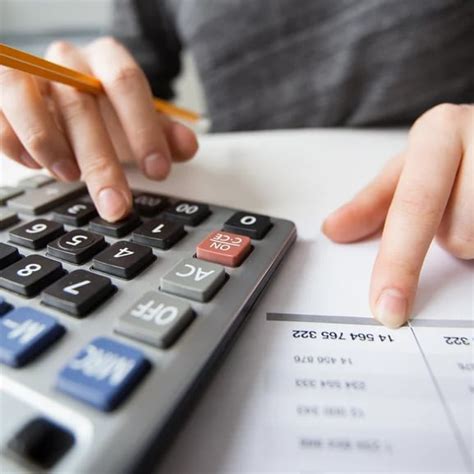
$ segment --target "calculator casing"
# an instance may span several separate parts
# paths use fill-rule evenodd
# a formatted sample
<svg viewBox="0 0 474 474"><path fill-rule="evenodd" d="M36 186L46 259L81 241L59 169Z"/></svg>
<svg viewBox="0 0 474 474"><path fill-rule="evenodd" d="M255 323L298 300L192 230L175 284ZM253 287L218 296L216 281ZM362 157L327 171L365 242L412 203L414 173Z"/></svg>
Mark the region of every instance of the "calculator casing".
<svg viewBox="0 0 474 474"><path fill-rule="evenodd" d="M226 267L227 281L209 302L204 303L178 298L190 303L196 315L195 319L169 349L159 349L113 332L116 319L145 292L159 289L161 276L168 272L179 260L193 256L196 246L212 231L222 229L225 222L237 210L210 204L211 215L197 227L186 227L187 235L168 250L153 249L157 260L131 281L110 276L118 292L84 319L78 319L41 303L40 296L29 299L1 289L0 294L15 307L29 306L51 315L66 328L66 334L43 354L22 368L0 367L1 415L0 445L2 449L1 462L5 469L17 472L29 472L33 467L18 459L4 447L23 425L35 417L43 416L72 432L75 438L75 445L54 468L52 472L120 473L149 472L155 465L186 411L198 395L198 391L221 359L260 294L296 238L296 227L291 221L271 217L272 227L262 240L252 240L252 251L241 265L235 268ZM67 362L96 336L106 336L142 351L151 363L151 370L116 410L106 414L54 389L57 375ZM48 255L46 249L37 251L19 247L21 255L39 254L61 262L66 271L70 271L80 268L93 271L91 262L81 265L71 264ZM20 222L0 232L0 242L8 243L8 230L37 217L20 214ZM132 239L130 234L120 239L106 236L107 243ZM53 220L52 211L40 217ZM65 225L66 231L78 228ZM178 198L169 197L172 203Z"/></svg>

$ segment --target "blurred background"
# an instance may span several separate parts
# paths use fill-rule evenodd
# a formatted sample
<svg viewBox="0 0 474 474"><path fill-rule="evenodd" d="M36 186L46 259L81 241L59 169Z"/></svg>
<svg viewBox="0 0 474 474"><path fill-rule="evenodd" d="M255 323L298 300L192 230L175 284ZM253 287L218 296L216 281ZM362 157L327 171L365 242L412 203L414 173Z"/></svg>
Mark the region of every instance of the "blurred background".
<svg viewBox="0 0 474 474"><path fill-rule="evenodd" d="M35 54L42 55L50 42L60 38L79 44L83 44L100 35L107 34L110 30L112 19L112 10L113 0L0 0L0 41ZM200 112L205 112L206 108L201 88L194 64L190 55L184 53L183 60L183 71L181 77L177 80L175 89L177 94L176 103Z"/></svg>

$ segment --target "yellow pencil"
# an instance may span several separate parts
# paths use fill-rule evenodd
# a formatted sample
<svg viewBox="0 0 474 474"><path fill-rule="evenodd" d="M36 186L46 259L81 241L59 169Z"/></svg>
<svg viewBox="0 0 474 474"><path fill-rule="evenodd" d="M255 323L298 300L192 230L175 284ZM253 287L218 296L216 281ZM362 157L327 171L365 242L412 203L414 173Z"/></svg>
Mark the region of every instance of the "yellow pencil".
<svg viewBox="0 0 474 474"><path fill-rule="evenodd" d="M33 55L0 43L0 64L9 67L52 81L58 82L72 86L84 92L95 94L103 93L104 89L100 81L94 77L59 65ZM158 98L153 99L156 110L165 114L192 122L197 122L202 118L198 113L179 107L173 104Z"/></svg>

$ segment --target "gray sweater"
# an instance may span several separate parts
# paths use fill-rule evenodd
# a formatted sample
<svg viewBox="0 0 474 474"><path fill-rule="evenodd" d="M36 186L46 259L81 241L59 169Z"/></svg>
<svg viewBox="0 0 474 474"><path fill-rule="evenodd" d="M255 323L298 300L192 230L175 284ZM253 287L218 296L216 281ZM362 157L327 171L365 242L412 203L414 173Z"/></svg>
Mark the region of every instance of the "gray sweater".
<svg viewBox="0 0 474 474"><path fill-rule="evenodd" d="M155 94L170 99L173 95L172 84L180 70L180 53L186 47L194 57L203 86L214 131L330 126L376 126L408 124L427 109L441 102L474 103L474 0L116 0L114 33L130 48L146 72Z"/></svg>

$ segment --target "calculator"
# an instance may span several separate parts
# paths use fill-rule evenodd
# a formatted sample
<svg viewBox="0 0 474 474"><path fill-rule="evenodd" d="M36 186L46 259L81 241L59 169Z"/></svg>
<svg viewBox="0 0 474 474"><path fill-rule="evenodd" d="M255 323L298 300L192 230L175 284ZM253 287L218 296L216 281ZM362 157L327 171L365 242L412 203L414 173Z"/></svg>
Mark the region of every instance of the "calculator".
<svg viewBox="0 0 474 474"><path fill-rule="evenodd" d="M170 439L240 328L251 308L296 239L295 225L290 221L236 209L147 192L133 191L134 210L128 217L112 224L99 217L83 183L65 183L54 181L46 175L38 175L20 181L17 187L0 187L0 468L2 472L28 472L35 471L97 473L147 472L154 468Z"/></svg>

